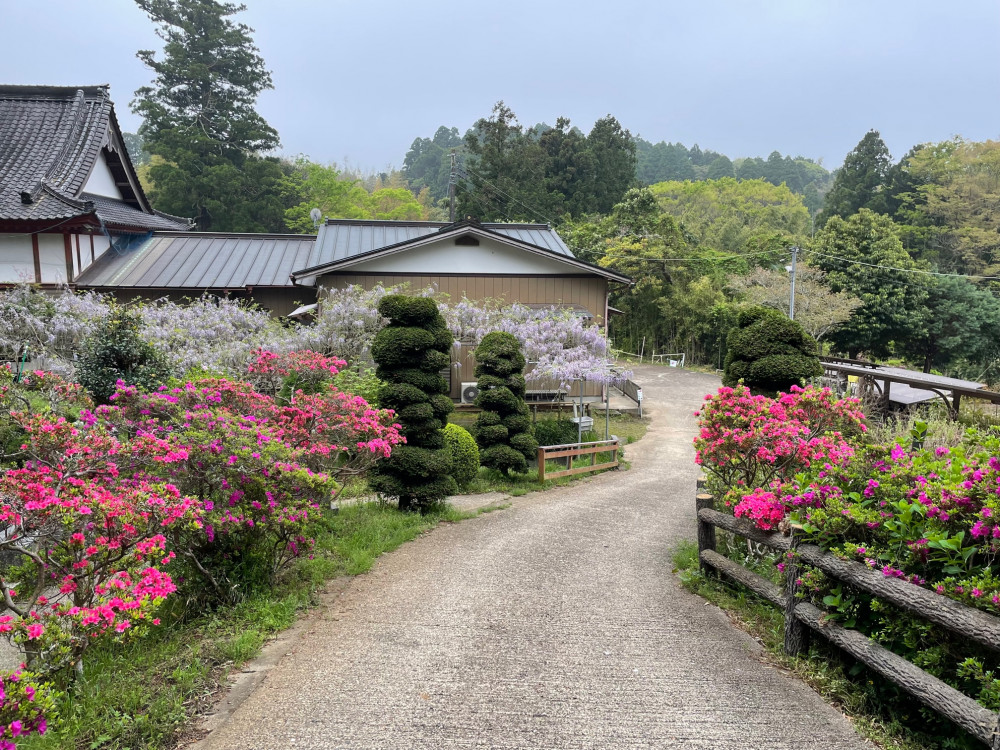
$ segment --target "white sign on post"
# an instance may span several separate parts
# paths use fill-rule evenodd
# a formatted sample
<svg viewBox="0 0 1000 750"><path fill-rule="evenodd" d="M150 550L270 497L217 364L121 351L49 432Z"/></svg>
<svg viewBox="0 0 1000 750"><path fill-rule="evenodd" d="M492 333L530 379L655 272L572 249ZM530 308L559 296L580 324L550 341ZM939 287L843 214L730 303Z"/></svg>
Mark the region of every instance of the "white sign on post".
<svg viewBox="0 0 1000 750"><path fill-rule="evenodd" d="M638 389L637 392L636 398L637 402L641 402L643 399L643 394L641 389Z"/></svg>

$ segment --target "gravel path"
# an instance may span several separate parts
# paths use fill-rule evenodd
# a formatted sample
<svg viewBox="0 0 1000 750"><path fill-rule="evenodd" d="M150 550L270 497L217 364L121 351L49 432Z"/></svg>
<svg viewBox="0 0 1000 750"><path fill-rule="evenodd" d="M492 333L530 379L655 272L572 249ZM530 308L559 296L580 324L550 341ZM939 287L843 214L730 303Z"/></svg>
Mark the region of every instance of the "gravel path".
<svg viewBox="0 0 1000 750"><path fill-rule="evenodd" d="M712 376L674 369L642 367L637 372L652 425L645 439L628 449L631 471L608 473L568 487L515 499L511 508L438 529L381 559L371 573L351 580L283 649L283 656L246 700L198 748L206 750L321 749L577 748L868 749L846 719L802 683L760 662L757 643L733 626L721 611L682 589L671 572L671 549L678 540L694 538L693 410L719 382Z"/></svg>

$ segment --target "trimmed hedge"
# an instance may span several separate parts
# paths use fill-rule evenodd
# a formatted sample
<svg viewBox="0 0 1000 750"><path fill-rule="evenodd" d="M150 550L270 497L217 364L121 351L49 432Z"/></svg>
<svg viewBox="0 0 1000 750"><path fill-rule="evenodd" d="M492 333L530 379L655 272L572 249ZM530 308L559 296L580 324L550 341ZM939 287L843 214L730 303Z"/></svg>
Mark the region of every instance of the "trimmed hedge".
<svg viewBox="0 0 1000 750"><path fill-rule="evenodd" d="M454 407L446 394L449 384L438 372L450 363L450 350L453 339L433 299L389 294L380 301L378 311L390 321L376 336L370 351L377 366L376 375L385 382L379 393L379 401L385 407L395 409L407 444L396 448L388 459L377 462L368 481L373 490L385 497L397 498L400 510L418 509L425 510L458 490L452 475L453 468L452 455L445 447L444 420Z"/></svg>
<svg viewBox="0 0 1000 750"><path fill-rule="evenodd" d="M444 429L445 446L451 457L452 461L451 475L459 485L466 485L477 477L480 466L480 453L475 440L466 429L456 424L447 424Z"/></svg>
<svg viewBox="0 0 1000 750"><path fill-rule="evenodd" d="M792 385L801 385L810 378L822 375L823 369L817 355L817 342L803 330L801 326L777 310L761 307L751 307L741 311L738 317L738 327L730 332L727 340L728 352L726 357L723 384L732 388L741 381L755 393L772 396L779 391L787 392Z"/></svg>
<svg viewBox="0 0 1000 750"><path fill-rule="evenodd" d="M523 375L525 360L518 341L513 335L503 332L493 332L485 336L475 352L479 393L475 404L483 409L474 425L473 434L481 450L480 459L482 465L506 473L527 471L527 460L535 456L537 445L533 436L527 407L524 402L525 382Z"/></svg>

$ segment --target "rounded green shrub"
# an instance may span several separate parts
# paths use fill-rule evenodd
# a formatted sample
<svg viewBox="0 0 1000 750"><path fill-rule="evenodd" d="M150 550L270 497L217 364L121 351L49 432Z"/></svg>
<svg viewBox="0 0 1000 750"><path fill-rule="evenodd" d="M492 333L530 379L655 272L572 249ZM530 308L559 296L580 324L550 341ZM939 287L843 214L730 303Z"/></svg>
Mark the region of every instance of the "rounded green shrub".
<svg viewBox="0 0 1000 750"><path fill-rule="evenodd" d="M467 430L456 424L447 424L443 430L446 449L449 453L452 461L451 475L459 485L466 485L477 477L480 466L480 453L475 440Z"/></svg>
<svg viewBox="0 0 1000 750"><path fill-rule="evenodd" d="M410 297L406 295L390 295L382 299L378 307L380 314L392 321L394 325L402 327L417 327L426 328L433 333L438 332L430 329L439 314L438 306L433 299L425 297ZM452 345L450 340L448 346Z"/></svg>
<svg viewBox="0 0 1000 750"><path fill-rule="evenodd" d="M142 339L139 334L141 319L139 314L124 307L112 304L108 315L97 327L94 333L85 343L77 369L77 380L91 395L97 404L107 404L116 387L117 380L121 380L127 385L133 385L144 391L154 390L170 377L170 371L165 359L152 345Z"/></svg>
<svg viewBox="0 0 1000 750"><path fill-rule="evenodd" d="M761 307L751 307L741 311L737 320L737 327L730 332L727 341L728 350L722 384L732 387L742 380L752 392L772 396L779 391L788 391L792 385L801 385L805 380L822 374L823 368L818 358L816 341L803 330L801 326L777 310Z"/></svg>
<svg viewBox="0 0 1000 750"><path fill-rule="evenodd" d="M538 445L532 435L528 409L523 400L525 385L523 374L525 362L518 340L507 332L492 332L484 337L475 352L479 393L475 402L482 410L472 431L481 450L480 460L482 465L506 473L527 471L527 460L534 457Z"/></svg>
<svg viewBox="0 0 1000 750"><path fill-rule="evenodd" d="M452 473L452 457L445 447L444 420L454 407L446 394L449 384L438 372L450 363L450 351L453 339L433 299L389 294L380 301L378 311L390 321L376 336L371 348L372 357L377 366L376 374L385 384L379 392L382 405L395 409L407 444L394 450L389 458L377 463L370 474L369 484L376 493L396 499L401 510L425 510L457 490Z"/></svg>

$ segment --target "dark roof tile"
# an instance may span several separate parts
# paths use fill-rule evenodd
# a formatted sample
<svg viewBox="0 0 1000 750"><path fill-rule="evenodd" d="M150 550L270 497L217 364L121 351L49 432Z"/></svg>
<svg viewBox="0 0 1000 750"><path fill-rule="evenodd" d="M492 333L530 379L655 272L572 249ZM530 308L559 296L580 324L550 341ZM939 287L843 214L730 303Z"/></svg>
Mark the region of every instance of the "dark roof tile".
<svg viewBox="0 0 1000 750"><path fill-rule="evenodd" d="M86 216L94 212L84 202L100 203L97 214L107 225L137 228L183 230L187 225L186 221L155 213L149 206L121 140L108 86L59 87L55 86L4 86L0 87L0 220L57 221ZM82 190L99 159L102 150L128 180L121 200L83 194Z"/></svg>

